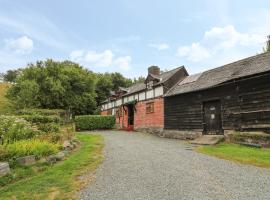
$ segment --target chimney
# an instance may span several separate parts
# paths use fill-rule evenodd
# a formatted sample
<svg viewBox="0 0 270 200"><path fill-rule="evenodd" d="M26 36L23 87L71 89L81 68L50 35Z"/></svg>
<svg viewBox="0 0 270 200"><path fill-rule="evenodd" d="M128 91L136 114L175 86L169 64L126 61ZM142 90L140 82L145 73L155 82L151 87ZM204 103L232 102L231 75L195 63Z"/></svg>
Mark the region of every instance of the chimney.
<svg viewBox="0 0 270 200"><path fill-rule="evenodd" d="M157 66L150 66L148 69L148 74L152 74L158 76L156 75L160 75L160 68Z"/></svg>

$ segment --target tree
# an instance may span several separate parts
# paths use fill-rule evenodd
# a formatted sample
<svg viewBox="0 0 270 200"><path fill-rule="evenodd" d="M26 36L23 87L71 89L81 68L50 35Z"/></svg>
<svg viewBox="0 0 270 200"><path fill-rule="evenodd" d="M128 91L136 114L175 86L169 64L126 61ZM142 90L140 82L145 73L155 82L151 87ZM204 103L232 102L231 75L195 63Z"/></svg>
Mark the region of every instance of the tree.
<svg viewBox="0 0 270 200"><path fill-rule="evenodd" d="M0 73L0 81L1 83L4 79L4 75L6 75L4 73Z"/></svg>
<svg viewBox="0 0 270 200"><path fill-rule="evenodd" d="M96 95L94 90L95 84L94 74L75 63L68 61L59 62L51 60L44 61L39 61L34 64L29 64L27 68L24 69L21 76L17 79L16 84L11 87L8 92L8 98L12 100L20 107L26 107L30 106L38 108L61 109L71 110L74 114L92 114L96 108L96 103L95 101ZM26 92L24 88L28 85L32 87L31 92ZM29 99L33 99L32 105ZM27 101L22 100L27 98Z"/></svg>
<svg viewBox="0 0 270 200"><path fill-rule="evenodd" d="M128 79L126 78L121 74L117 72L113 73L111 73L111 78L113 86L113 88L112 88L114 91L118 89L120 87L128 87L132 85L133 83L131 79Z"/></svg>
<svg viewBox="0 0 270 200"><path fill-rule="evenodd" d="M266 47L262 50L265 52L270 52L270 35L267 37L268 39L266 43Z"/></svg>
<svg viewBox="0 0 270 200"><path fill-rule="evenodd" d="M145 77L141 76L137 78L134 78L133 83L143 83L145 81Z"/></svg>
<svg viewBox="0 0 270 200"><path fill-rule="evenodd" d="M38 107L40 104L38 100L38 96L39 88L38 84L35 81L31 80L26 80L19 83L11 90L9 90L7 96L14 100L16 100L16 105L21 108L29 108Z"/></svg>
<svg viewBox="0 0 270 200"><path fill-rule="evenodd" d="M20 70L9 70L5 73L7 74L4 74L4 81L7 82L15 82L18 76L19 76Z"/></svg>
<svg viewBox="0 0 270 200"><path fill-rule="evenodd" d="M113 88L113 84L111 80L110 76L102 75L104 76L100 76L96 84L96 86L95 90L97 95L96 98L97 105L101 105L101 103L107 99L110 95L110 93Z"/></svg>

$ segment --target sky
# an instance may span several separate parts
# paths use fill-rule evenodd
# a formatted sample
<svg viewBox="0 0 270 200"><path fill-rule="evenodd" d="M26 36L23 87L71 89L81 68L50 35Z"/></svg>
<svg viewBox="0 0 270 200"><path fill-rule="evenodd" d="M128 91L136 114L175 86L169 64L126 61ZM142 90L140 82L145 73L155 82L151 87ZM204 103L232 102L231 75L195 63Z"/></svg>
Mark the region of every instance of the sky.
<svg viewBox="0 0 270 200"><path fill-rule="evenodd" d="M126 76L132 78L146 75L148 66L157 65L163 70L168 70L184 65L190 74L194 74L238 60L243 58L261 53L266 41L266 36L270 34L270 0L264 0L251 1L245 0L192 0L188 1L172 0L138 0L134 1L128 0L52 0L40 1L34 0L0 0L0 72L25 66L29 63L50 58L57 60L72 60L95 72L120 72Z"/></svg>

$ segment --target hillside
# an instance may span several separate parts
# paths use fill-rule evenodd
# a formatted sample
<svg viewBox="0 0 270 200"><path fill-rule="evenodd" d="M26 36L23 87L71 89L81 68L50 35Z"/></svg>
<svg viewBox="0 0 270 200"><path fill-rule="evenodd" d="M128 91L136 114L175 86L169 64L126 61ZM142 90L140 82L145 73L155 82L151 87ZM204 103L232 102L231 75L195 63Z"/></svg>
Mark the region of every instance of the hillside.
<svg viewBox="0 0 270 200"><path fill-rule="evenodd" d="M13 110L13 106L12 105L5 96L8 89L11 85L7 83L0 83L0 114L5 114L11 112Z"/></svg>

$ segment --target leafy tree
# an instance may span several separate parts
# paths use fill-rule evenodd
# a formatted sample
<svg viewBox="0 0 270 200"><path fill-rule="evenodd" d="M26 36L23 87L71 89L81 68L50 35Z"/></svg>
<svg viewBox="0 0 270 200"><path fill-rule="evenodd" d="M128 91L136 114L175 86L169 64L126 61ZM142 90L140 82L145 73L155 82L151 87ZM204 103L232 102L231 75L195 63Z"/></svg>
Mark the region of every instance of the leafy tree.
<svg viewBox="0 0 270 200"><path fill-rule="evenodd" d="M134 82L130 79L126 78L121 74L117 72L113 73L111 73L97 74L96 88L95 89L97 95L96 98L97 105L101 105L101 103L109 97L111 91L115 91L120 87L127 87L131 86Z"/></svg>
<svg viewBox="0 0 270 200"><path fill-rule="evenodd" d="M265 52L270 52L270 35L267 37L268 39L266 43L266 47L262 50Z"/></svg>
<svg viewBox="0 0 270 200"><path fill-rule="evenodd" d="M10 88L8 92L8 98L14 101L20 107L26 107L32 105L32 107L55 109L60 108L72 111L76 114L89 114L93 113L96 107L94 86L94 74L75 63L69 61L59 62L51 60L44 61L39 61L34 64L30 64L25 70L24 68L22 75L18 78L17 83ZM30 94L24 90L25 86L31 83L32 93ZM29 99L33 99L33 102L24 102L23 98ZM16 95L18 94L25 94L23 95Z"/></svg>
<svg viewBox="0 0 270 200"><path fill-rule="evenodd" d="M15 82L18 76L19 76L20 70L9 70L5 73L7 74L4 74L4 81L7 82Z"/></svg>
<svg viewBox="0 0 270 200"><path fill-rule="evenodd" d="M96 86L95 90L97 95L96 99L97 105L101 105L101 102L105 101L110 95L110 93L113 88L113 84L111 80L110 76L102 75L104 76L100 76L96 84Z"/></svg>
<svg viewBox="0 0 270 200"><path fill-rule="evenodd" d="M128 79L124 77L121 73L115 72L116 73L111 73L111 78L113 86L113 88L112 88L114 91L118 89L120 87L128 87L132 85L133 83L131 79Z"/></svg>
<svg viewBox="0 0 270 200"><path fill-rule="evenodd" d="M16 101L16 105L21 108L25 108L38 107L40 104L38 100L39 87L37 83L35 81L31 80L24 80L15 85L17 86L15 87L14 87L8 91L8 97L12 98L11 99Z"/></svg>
<svg viewBox="0 0 270 200"><path fill-rule="evenodd" d="M134 78L133 83L143 83L145 81L145 77L141 76L137 78Z"/></svg>
<svg viewBox="0 0 270 200"><path fill-rule="evenodd" d="M0 73L0 81L3 81L4 80L4 76L5 74L4 73Z"/></svg>

